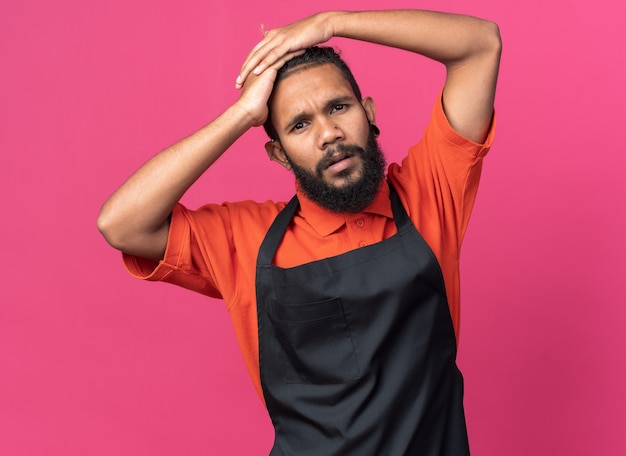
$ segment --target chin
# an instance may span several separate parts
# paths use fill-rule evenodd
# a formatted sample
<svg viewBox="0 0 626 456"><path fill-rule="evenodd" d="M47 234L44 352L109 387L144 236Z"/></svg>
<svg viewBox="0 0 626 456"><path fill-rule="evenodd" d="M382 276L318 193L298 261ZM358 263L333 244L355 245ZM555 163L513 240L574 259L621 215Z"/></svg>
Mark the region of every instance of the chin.
<svg viewBox="0 0 626 456"><path fill-rule="evenodd" d="M352 170L348 169L343 171L337 175L329 179L325 179L326 183L336 188L343 188L351 185L359 181L363 178L363 173L361 169L357 170Z"/></svg>

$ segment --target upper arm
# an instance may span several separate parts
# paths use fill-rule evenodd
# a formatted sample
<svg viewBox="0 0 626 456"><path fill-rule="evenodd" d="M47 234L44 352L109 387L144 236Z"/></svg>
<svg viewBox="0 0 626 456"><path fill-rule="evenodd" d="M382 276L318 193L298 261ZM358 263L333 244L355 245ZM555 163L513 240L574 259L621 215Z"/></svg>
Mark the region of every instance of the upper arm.
<svg viewBox="0 0 626 456"><path fill-rule="evenodd" d="M447 71L446 80L443 92L443 105L446 116L450 124L458 133L471 140L478 143L483 142L488 131L492 120L496 86L500 62L501 44L498 27L495 23L485 22L489 29L477 50L465 59L449 62L446 67Z"/></svg>
<svg viewBox="0 0 626 456"><path fill-rule="evenodd" d="M168 240L170 225L170 218L168 218L155 232L136 234L133 238L125 240L118 245L111 245L129 255L140 257L157 262L164 258Z"/></svg>

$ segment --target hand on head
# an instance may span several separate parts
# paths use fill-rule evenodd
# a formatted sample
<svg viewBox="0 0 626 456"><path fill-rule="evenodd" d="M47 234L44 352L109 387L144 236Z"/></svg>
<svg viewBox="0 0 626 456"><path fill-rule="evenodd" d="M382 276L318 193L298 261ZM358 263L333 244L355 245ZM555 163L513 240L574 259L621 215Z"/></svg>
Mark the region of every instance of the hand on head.
<svg viewBox="0 0 626 456"><path fill-rule="evenodd" d="M331 13L319 13L285 26L267 31L263 30L264 38L251 50L243 64L235 84L238 89L242 88L250 74L259 75L269 68L279 68L290 59L301 54L309 47L328 41L333 35L333 29L329 20Z"/></svg>

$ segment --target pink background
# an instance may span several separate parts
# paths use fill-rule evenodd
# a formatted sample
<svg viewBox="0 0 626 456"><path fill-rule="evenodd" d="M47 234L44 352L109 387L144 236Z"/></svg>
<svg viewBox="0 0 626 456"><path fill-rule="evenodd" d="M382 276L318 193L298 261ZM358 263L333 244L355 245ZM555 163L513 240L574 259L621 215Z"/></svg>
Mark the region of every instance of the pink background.
<svg viewBox="0 0 626 456"><path fill-rule="evenodd" d="M129 174L153 154L207 122L237 97L233 82L243 58L260 37L260 23L272 28L322 9L377 8L384 2L321 0L314 2L115 0L23 0L0 4L0 112L1 188L0 387L0 455L235 455L268 454L272 439L269 421L246 375L223 304L168 285L144 283L130 278L122 268L119 254L106 246L94 224L101 203ZM486 162L479 196L463 252L463 319L459 361L466 377L466 402L470 436L475 455L625 455L625 341L621 335L626 319L624 287L626 164L622 142L625 113L623 24L626 6L614 0L559 2L552 1L424 0L419 7L467 13L495 20L501 26L504 50L497 102L499 127L496 142ZM337 40L365 92L377 100L382 143L390 160L397 160L421 132L444 77L439 66L403 52ZM265 158L261 130L247 134L183 199L192 208L209 201L290 197L292 177ZM417 2L390 0L385 7L416 7Z"/></svg>

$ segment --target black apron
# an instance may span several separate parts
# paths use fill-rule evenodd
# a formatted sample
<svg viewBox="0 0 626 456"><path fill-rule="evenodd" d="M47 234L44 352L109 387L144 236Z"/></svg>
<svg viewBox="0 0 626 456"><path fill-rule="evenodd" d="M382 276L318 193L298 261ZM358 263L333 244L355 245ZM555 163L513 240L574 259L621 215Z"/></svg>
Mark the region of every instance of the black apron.
<svg viewBox="0 0 626 456"><path fill-rule="evenodd" d="M277 217L263 241L258 256L256 282L261 383L267 407L275 429L275 442L270 455L359 456L380 455L459 456L469 454L463 406L463 379L456 365L456 343L440 267L433 253L411 222L393 187L390 198L398 233L387 240L333 257L286 269L272 265L274 255L288 226L300 204L295 196Z"/></svg>

